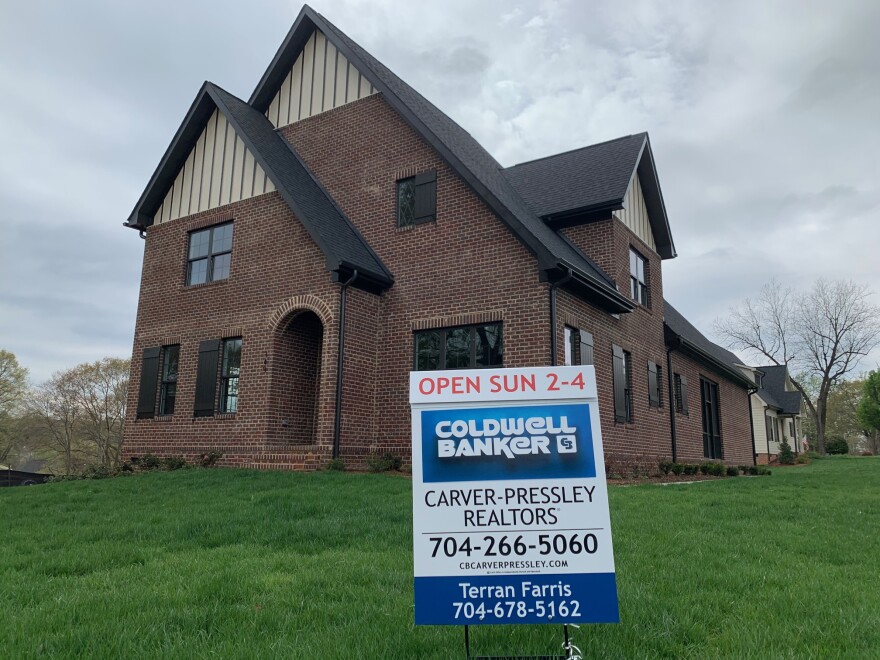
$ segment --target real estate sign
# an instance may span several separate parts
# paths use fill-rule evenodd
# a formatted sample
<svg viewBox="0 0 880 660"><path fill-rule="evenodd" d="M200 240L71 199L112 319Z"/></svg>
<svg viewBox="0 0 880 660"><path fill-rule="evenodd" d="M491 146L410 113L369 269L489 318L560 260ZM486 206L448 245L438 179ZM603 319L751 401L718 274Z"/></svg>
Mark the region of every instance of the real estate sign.
<svg viewBox="0 0 880 660"><path fill-rule="evenodd" d="M610 523L594 368L590 366L511 369L412 372L409 379L412 416L414 575L416 624L611 623L619 620Z"/></svg>

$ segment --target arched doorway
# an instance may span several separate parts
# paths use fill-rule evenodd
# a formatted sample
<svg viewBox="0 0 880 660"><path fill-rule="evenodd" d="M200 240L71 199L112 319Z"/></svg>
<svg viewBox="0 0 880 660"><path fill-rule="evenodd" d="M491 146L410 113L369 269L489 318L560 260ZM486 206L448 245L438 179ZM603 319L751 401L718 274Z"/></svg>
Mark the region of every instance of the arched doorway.
<svg viewBox="0 0 880 660"><path fill-rule="evenodd" d="M275 444L288 445L312 444L316 442L318 403L320 399L321 363L324 328L320 318L313 312L306 309L292 312L286 323L280 324L273 342L270 430L269 437Z"/></svg>

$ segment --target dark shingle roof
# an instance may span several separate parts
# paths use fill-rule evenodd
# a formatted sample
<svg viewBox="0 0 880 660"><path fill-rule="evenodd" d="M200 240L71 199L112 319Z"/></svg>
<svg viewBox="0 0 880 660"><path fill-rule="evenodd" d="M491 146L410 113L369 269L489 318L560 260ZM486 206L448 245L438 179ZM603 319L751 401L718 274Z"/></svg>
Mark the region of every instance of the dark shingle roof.
<svg viewBox="0 0 880 660"><path fill-rule="evenodd" d="M327 269L339 279L346 279L355 268L360 274L354 285L377 291L391 286L394 278L351 222L286 141L276 131L268 119L246 103L213 84L206 81L126 224L141 229L153 223L152 217L215 107L225 116L300 221L325 255Z"/></svg>
<svg viewBox="0 0 880 660"><path fill-rule="evenodd" d="M620 208L629 186L647 137L644 132L527 162L505 169L504 173L517 191L535 212L542 217L574 210L588 210L607 207Z"/></svg>
<svg viewBox="0 0 880 660"><path fill-rule="evenodd" d="M433 147L536 256L542 271L573 269L580 282L601 298L606 307L619 312L632 310L632 303L615 288L612 279L593 262L542 221L523 200L505 176L499 163L467 132L317 12L305 6L251 97L249 103L258 110L265 110L303 44L314 29L319 29L355 66L416 131Z"/></svg>
<svg viewBox="0 0 880 660"><path fill-rule="evenodd" d="M710 341L668 302L664 300L664 323L667 329L687 347L706 363L720 371L733 380L746 387L754 387L754 383L736 366L745 364L737 355Z"/></svg>
<svg viewBox="0 0 880 660"><path fill-rule="evenodd" d="M792 392L785 389L785 384L787 372L787 367L783 365L760 366L756 368L764 373L762 381L762 387L758 393L767 403L776 407L784 414L800 414L803 400L802 394L797 391Z"/></svg>

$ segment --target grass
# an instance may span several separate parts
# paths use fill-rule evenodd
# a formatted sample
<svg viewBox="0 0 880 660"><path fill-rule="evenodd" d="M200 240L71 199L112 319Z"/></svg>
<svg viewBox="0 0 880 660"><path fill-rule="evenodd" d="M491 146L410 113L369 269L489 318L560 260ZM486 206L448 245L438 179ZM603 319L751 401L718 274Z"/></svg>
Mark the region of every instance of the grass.
<svg viewBox="0 0 880 660"><path fill-rule="evenodd" d="M387 475L334 473L302 474L215 470L159 473L100 481L80 481L0 490L0 657L326 658L463 658L462 628L413 626L410 481ZM612 487L611 502L622 624L584 627L572 634L586 657L876 657L880 649L880 575L877 555L880 526L880 458L837 458L818 461L810 466L775 470L771 477L741 478L685 485ZM472 646L478 654L535 654L559 651L560 626L487 626L473 629Z"/></svg>

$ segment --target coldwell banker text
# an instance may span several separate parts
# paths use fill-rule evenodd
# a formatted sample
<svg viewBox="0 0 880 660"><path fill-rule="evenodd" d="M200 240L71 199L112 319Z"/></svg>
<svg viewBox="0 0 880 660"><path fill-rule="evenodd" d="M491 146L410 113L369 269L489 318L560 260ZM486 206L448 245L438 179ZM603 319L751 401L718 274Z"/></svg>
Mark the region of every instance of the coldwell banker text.
<svg viewBox="0 0 880 660"><path fill-rule="evenodd" d="M437 438L437 457L442 458L469 456L504 456L512 460L518 455L551 453L551 446L560 454L577 453L577 427L569 424L567 416L562 415L557 418L552 416L540 417L519 417L445 420L437 423L434 430Z"/></svg>

